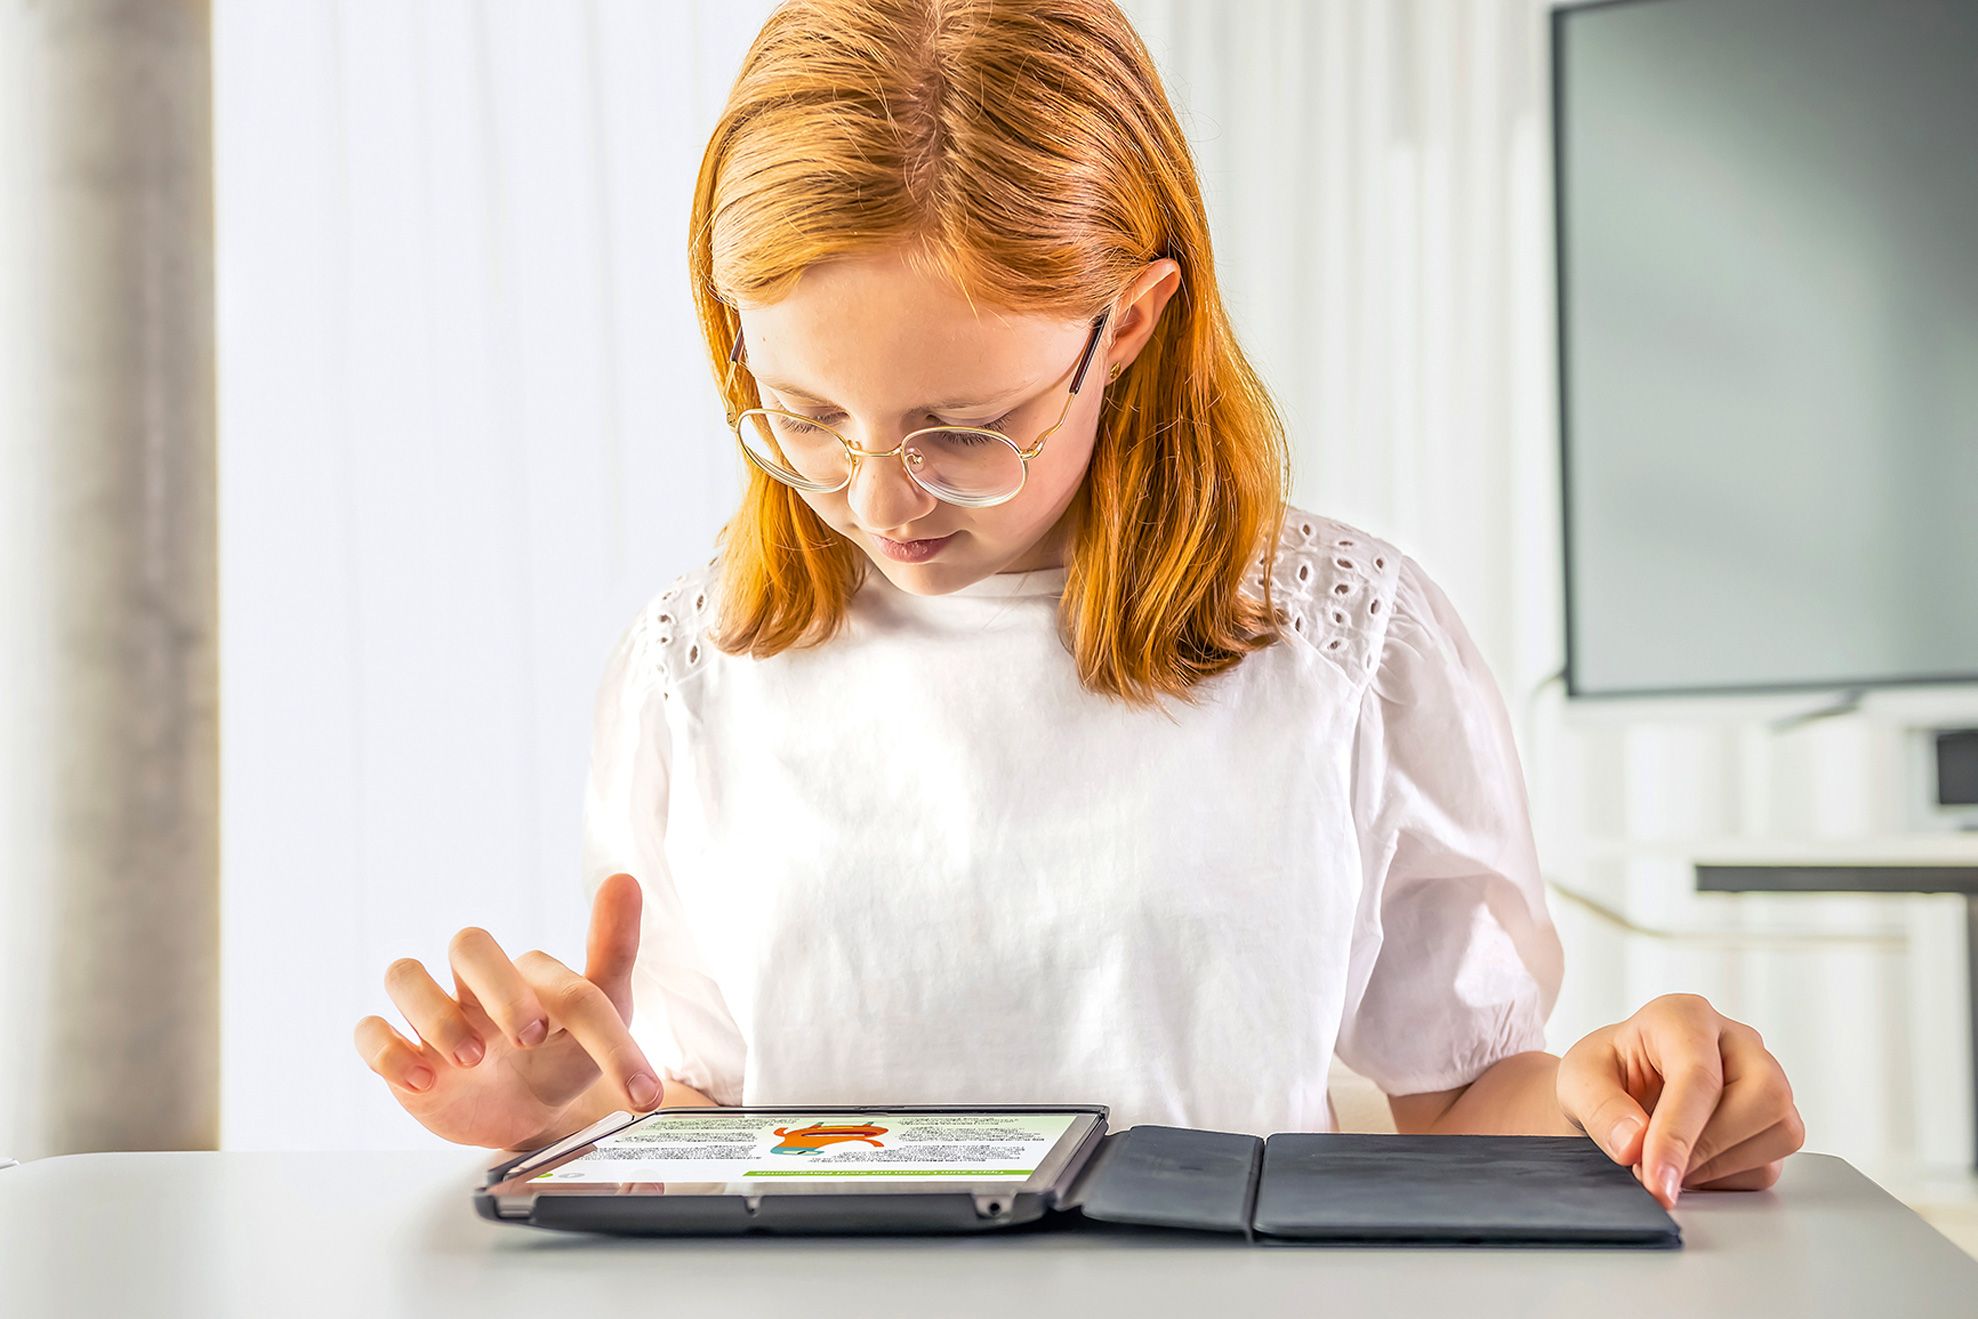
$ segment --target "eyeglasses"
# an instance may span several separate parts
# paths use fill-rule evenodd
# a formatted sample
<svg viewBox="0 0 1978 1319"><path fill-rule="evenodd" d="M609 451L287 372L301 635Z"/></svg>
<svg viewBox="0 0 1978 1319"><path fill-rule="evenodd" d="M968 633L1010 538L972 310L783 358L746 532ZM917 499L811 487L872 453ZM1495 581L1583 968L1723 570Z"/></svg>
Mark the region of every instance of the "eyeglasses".
<svg viewBox="0 0 1978 1319"><path fill-rule="evenodd" d="M985 427L937 426L912 431L890 450L878 451L860 449L837 431L812 418L776 409L752 408L731 415L728 420L748 460L772 478L808 493L833 493L850 485L858 459L899 457L910 481L936 498L964 507L989 507L1007 502L1023 490L1029 463L1041 453L1048 438L1062 426L1089 367L1110 311L1099 316L1080 356L1065 403L1057 420L1026 449L1001 431ZM738 329L731 351L724 393L731 394L736 371L741 364L742 334Z"/></svg>

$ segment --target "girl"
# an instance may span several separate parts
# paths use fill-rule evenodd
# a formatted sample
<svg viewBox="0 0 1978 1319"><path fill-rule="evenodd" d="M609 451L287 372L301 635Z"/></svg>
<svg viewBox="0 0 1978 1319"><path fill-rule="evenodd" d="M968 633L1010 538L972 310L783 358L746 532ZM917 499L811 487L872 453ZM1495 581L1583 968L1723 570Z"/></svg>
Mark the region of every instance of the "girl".
<svg viewBox="0 0 1978 1319"><path fill-rule="evenodd" d="M1254 1132L1335 1127L1325 1083L1333 1055L1382 1087L1403 1132L1585 1133L1672 1206L1680 1186L1769 1187L1804 1134L1784 1075L1755 1032L1689 995L1665 996L1553 1057L1541 1032L1562 978L1514 745L1500 696L1451 603L1411 557L1374 534L1286 505L1287 454L1279 420L1220 303L1194 164L1146 49L1110 0L794 0L774 13L750 51L704 157L691 219L690 256L700 317L750 482L715 556L656 595L610 655L597 706L582 863L594 910L584 974L537 950L511 960L483 929L465 928L450 944L454 995L407 957L386 978L419 1043L373 1015L358 1025L357 1047L407 1110L442 1137L489 1147L531 1149L626 1105L1107 1102L1118 1126L1150 1122Z"/></svg>

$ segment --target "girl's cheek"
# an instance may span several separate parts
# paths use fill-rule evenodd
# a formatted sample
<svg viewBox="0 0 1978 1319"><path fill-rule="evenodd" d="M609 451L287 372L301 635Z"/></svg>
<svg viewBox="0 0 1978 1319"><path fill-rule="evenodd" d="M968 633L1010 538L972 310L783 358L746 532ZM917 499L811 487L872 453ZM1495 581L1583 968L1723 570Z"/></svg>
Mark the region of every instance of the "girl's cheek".
<svg viewBox="0 0 1978 1319"><path fill-rule="evenodd" d="M826 525L845 534L849 534L849 512L842 492L827 495L800 491L799 496Z"/></svg>

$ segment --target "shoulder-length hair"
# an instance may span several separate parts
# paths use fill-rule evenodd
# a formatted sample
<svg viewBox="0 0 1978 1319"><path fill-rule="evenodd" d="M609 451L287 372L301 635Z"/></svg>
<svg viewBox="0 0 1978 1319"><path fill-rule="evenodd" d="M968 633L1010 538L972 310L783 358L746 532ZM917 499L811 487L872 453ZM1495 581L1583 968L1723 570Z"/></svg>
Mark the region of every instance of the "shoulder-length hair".
<svg viewBox="0 0 1978 1319"><path fill-rule="evenodd" d="M1148 261L1167 256L1180 265L1181 284L1136 360L1107 393L1079 506L1061 609L1062 630L1084 686L1138 704L1179 695L1278 637L1274 608L1242 587L1262 555L1265 584L1288 496L1289 466L1281 416L1238 344L1216 285L1207 219L1192 155L1145 46L1112 0L790 0L772 14L750 48L704 154L693 200L689 241L693 291L717 382L725 378L741 302L776 302L811 264L890 248L950 277L969 298L1013 310L1095 319ZM764 657L834 636L867 567L861 552L820 520L796 491L751 468L741 508L722 531L721 648ZM736 410L761 405L752 376L738 372L726 404Z"/></svg>

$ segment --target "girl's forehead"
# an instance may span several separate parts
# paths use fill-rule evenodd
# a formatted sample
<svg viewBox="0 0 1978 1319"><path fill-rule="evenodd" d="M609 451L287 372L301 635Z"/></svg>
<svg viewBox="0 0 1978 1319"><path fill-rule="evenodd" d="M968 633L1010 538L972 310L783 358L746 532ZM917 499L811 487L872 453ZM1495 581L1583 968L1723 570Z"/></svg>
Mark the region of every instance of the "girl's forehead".
<svg viewBox="0 0 1978 1319"><path fill-rule="evenodd" d="M952 346L967 353L1010 343L1049 341L1077 320L1007 308L957 285L950 277L890 251L836 258L807 267L778 302L742 306L745 319L763 319L817 333L856 334L870 338L890 334L898 341Z"/></svg>
<svg viewBox="0 0 1978 1319"><path fill-rule="evenodd" d="M952 285L891 264L847 261L808 269L787 296L775 302L740 307L748 364L759 380L780 391L841 405L962 407L1005 401L1052 378L1069 339L1080 332L1080 322L1013 312L968 301Z"/></svg>

